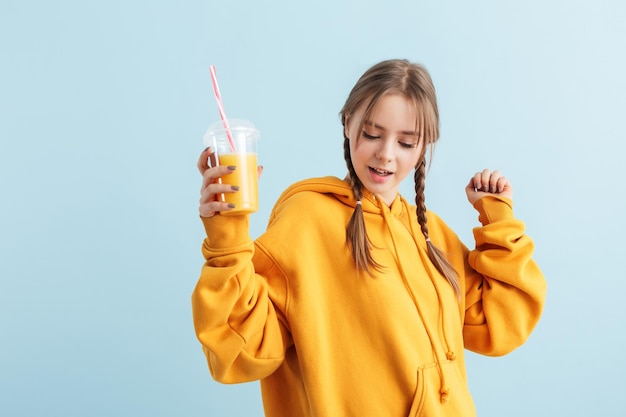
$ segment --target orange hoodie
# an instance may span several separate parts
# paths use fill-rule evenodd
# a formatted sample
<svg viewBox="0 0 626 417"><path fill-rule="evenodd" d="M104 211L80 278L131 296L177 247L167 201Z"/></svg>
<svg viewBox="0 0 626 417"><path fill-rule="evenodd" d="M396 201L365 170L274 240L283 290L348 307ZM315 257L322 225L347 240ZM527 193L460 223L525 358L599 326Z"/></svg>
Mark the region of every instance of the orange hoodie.
<svg viewBox="0 0 626 417"><path fill-rule="evenodd" d="M206 354L211 374L218 382L231 383L260 380L266 416L275 417L338 417L475 416L474 406L468 390L464 360L464 348L487 355L504 355L524 343L541 316L547 284L532 258L533 243L524 233L524 224L513 217L511 200L488 195L475 204L482 226L475 228L476 249L470 252L442 220L429 211L428 226L432 242L444 251L460 275L463 297L459 302L450 286L428 259L425 241L415 217L415 209L399 195L389 208L372 194L364 193L362 204L374 259L385 268L370 275L356 271L345 240L345 229L356 203L349 185L338 178L328 177L297 182L284 192L273 209L266 232L253 243L248 233L249 216L202 218L207 234L202 250L206 261L191 299L196 332Z"/></svg>

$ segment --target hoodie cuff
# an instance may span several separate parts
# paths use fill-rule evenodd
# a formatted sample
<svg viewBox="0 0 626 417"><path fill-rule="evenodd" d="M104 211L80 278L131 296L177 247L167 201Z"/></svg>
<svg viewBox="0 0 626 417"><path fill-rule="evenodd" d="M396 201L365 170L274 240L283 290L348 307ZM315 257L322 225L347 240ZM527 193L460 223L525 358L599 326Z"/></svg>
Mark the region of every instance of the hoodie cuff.
<svg viewBox="0 0 626 417"><path fill-rule="evenodd" d="M204 243L213 249L229 248L248 243L251 239L249 235L249 215L231 216L224 216L217 214L211 217L200 217L204 227L207 237Z"/></svg>
<svg viewBox="0 0 626 417"><path fill-rule="evenodd" d="M489 195L481 198L474 203L474 207L479 213L478 219L483 226L497 221L510 219L514 219L513 210L513 201L509 198L492 195Z"/></svg>

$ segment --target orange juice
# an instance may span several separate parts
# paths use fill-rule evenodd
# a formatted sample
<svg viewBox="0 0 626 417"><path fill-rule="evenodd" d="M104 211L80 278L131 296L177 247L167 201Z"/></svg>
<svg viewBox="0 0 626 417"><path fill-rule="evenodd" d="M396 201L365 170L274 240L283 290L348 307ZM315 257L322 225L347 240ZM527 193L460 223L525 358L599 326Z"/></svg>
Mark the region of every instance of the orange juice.
<svg viewBox="0 0 626 417"><path fill-rule="evenodd" d="M221 212L222 215L237 215L255 212L258 210L258 186L257 157L256 153L243 153L239 154L229 153L223 153L218 155L219 165L226 166L236 166L236 170L232 174L228 174L222 177L222 183L240 187L239 190L233 193L224 193L222 196L222 201L234 204L235 208L231 210Z"/></svg>

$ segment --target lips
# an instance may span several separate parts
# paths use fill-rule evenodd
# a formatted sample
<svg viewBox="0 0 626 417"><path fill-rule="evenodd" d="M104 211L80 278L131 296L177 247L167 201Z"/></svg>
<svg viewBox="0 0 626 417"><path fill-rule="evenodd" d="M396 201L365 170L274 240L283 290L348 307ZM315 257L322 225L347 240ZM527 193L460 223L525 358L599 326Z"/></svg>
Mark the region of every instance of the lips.
<svg viewBox="0 0 626 417"><path fill-rule="evenodd" d="M369 167L370 171L371 171L377 174L377 175L384 176L392 175L393 173L394 172L371 167Z"/></svg>

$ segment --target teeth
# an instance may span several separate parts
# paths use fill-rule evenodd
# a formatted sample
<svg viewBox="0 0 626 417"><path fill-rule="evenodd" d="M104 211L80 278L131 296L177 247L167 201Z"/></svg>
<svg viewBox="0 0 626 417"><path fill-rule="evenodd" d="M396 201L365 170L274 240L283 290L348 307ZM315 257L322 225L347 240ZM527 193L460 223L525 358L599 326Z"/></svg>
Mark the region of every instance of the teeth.
<svg viewBox="0 0 626 417"><path fill-rule="evenodd" d="M391 173L390 171L375 169L377 168L370 168L374 171L381 175L387 175Z"/></svg>

